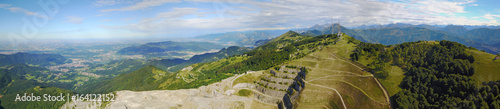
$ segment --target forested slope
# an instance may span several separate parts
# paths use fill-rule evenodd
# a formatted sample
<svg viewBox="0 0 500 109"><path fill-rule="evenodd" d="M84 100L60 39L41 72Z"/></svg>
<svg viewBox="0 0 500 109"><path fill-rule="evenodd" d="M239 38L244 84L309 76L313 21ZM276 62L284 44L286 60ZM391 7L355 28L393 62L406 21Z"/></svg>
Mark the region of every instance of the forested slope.
<svg viewBox="0 0 500 109"><path fill-rule="evenodd" d="M394 108L485 108L499 108L498 89L495 89L499 81L495 81L479 84L473 75L478 75L490 73L491 72L477 72L477 69L485 69L479 64L474 65L476 58L469 50L478 51L474 48L465 46L457 42L443 41L436 42L432 41L420 41L418 42L409 42L396 45L388 46L377 44L358 42L358 47L351 56L352 60L357 60L361 62L367 61L372 62L368 64L382 81L386 78L391 78L393 72L386 69L390 64L395 65L403 69L405 73L399 85L400 90L391 97L391 102Z"/></svg>

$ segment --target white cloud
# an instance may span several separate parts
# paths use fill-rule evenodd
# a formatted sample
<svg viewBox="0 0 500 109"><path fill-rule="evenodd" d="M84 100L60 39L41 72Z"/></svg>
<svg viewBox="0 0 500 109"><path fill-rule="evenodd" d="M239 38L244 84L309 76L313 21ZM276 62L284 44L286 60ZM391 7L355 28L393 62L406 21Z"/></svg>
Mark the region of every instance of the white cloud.
<svg viewBox="0 0 500 109"><path fill-rule="evenodd" d="M0 4L0 8L9 7L11 5L7 4Z"/></svg>
<svg viewBox="0 0 500 109"><path fill-rule="evenodd" d="M27 15L37 15L37 13L26 10L18 7L8 7L10 8L5 8L12 12L16 13L19 12L23 13Z"/></svg>
<svg viewBox="0 0 500 109"><path fill-rule="evenodd" d="M410 4L410 7L418 9L424 11L429 13L427 14L442 14L440 13L448 14L461 13L465 13L464 8L465 8L465 4L469 4L475 2L475 1L468 0L466 1L453 2L445 0L420 0L422 1L418 1L412 4Z"/></svg>
<svg viewBox="0 0 500 109"><path fill-rule="evenodd" d="M174 11L157 13L155 17L145 18L140 21L118 26L104 26L107 28L132 30L152 35L160 35L185 32L192 33L195 29L196 33L201 33L208 31L214 33L215 31L224 32L239 30L285 29L309 27L315 24L321 24L330 23L333 16L335 23L338 19L343 26L352 26L378 24L400 23L423 24L435 24L446 25L450 24L463 25L500 25L489 21L478 21L470 18L453 16L453 14L460 13L465 13L464 7L475 1L459 1L451 2L447 1L427 0L417 1L413 3L399 2L384 2L368 0L275 0L268 2L264 2L240 0L229 1L221 0L189 0L189 2L203 2L212 3L214 12L200 12L201 9L193 8L173 8ZM194 15L199 17L191 18L180 18L189 15ZM441 14L449 14L446 16L441 16Z"/></svg>
<svg viewBox="0 0 500 109"><path fill-rule="evenodd" d="M480 6L477 4L472 4L469 6Z"/></svg>
<svg viewBox="0 0 500 109"><path fill-rule="evenodd" d="M189 14L194 14L199 9L195 8L173 8L173 11L171 12L165 12L157 13L157 17L160 18L169 18L182 17Z"/></svg>
<svg viewBox="0 0 500 109"><path fill-rule="evenodd" d="M144 1L136 3L131 6L121 8L117 9L107 9L101 10L101 12L105 12L120 11L130 11L144 9L150 7L158 6L162 5L166 3L171 3L180 2L180 0L144 0Z"/></svg>
<svg viewBox="0 0 500 109"><path fill-rule="evenodd" d="M196 11L200 9L194 8L173 8L173 11L167 12L163 12L157 13L155 17L149 18L144 19L135 24L132 24L124 26L106 27L107 28L115 28L128 29L138 31L146 32L165 31L182 28L186 29L191 28L209 28L209 26L218 25L220 26L224 23L219 21L214 21L206 19L195 18L191 19L178 19L187 15L193 15L202 16L206 13L202 12L198 12ZM125 18L121 20L127 21L133 19L131 18Z"/></svg>
<svg viewBox="0 0 500 109"><path fill-rule="evenodd" d="M0 8L2 8L11 11L9 12L18 13L22 13L26 15L35 16L42 18L48 18L47 16L43 16L38 14L39 13L32 12L22 8L16 7L11 7L11 5L7 4L0 4Z"/></svg>
<svg viewBox="0 0 500 109"><path fill-rule="evenodd" d="M486 14L482 17L486 19L491 20L496 19L493 17L497 17L500 18L500 15L499 15Z"/></svg>
<svg viewBox="0 0 500 109"><path fill-rule="evenodd" d="M84 18L82 18L75 16L69 16L64 18L68 19L62 22L66 22L71 23L78 24L84 23L82 22Z"/></svg>

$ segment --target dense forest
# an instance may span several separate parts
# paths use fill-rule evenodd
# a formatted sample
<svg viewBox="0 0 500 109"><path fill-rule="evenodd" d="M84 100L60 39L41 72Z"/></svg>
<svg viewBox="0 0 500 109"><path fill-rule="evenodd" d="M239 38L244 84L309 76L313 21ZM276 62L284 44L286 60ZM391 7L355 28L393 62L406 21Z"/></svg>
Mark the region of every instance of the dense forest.
<svg viewBox="0 0 500 109"><path fill-rule="evenodd" d="M481 84L477 84L476 80L471 76L476 72L475 67L471 64L475 62L475 58L466 51L466 49L476 49L474 48L465 46L456 42L446 41L444 40L439 42L429 41L408 42L392 46L386 46L379 44L373 44L361 42L354 42L359 46L351 56L351 60L359 60L361 56L368 57L375 57L373 61L368 66L372 68L374 72L380 79L390 75L383 68L387 62L398 66L402 68L406 71L405 76L399 86L404 89L391 97L391 103L394 108L493 108L498 109L500 105L500 95L498 87L500 81L494 81Z"/></svg>

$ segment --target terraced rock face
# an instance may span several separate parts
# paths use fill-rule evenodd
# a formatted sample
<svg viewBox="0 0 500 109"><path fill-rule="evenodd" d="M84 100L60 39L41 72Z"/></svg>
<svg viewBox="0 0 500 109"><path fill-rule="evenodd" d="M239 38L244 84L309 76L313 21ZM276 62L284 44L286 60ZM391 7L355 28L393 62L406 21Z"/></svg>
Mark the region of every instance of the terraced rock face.
<svg viewBox="0 0 500 109"><path fill-rule="evenodd" d="M286 108L290 109L296 106L298 97L303 88L305 87L303 79L306 74L306 68L302 67L292 66L295 68L286 68L285 66L281 66L278 71L272 70L272 68L269 72L270 75L266 75L262 77L260 81L256 82L255 90L259 91L259 93L254 92L255 95L260 95L258 99L264 102L271 103L276 103L279 108ZM264 95L269 95L276 98L272 99L268 97L262 97L261 93ZM296 69L300 67L302 69Z"/></svg>

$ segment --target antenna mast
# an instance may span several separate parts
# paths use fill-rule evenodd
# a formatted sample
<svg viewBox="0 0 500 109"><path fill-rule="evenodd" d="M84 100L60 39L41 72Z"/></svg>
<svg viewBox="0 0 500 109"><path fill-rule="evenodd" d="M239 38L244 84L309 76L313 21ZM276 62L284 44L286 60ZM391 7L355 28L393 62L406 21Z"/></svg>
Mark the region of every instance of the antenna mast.
<svg viewBox="0 0 500 109"><path fill-rule="evenodd" d="M331 28L332 34L331 32L332 36L334 33L334 29L333 16L331 21L332 25L332 30Z"/></svg>
<svg viewBox="0 0 500 109"><path fill-rule="evenodd" d="M324 30L325 32L324 27L324 25L323 24L321 25L322 29L321 32L322 30L322 35L324 35Z"/></svg>
<svg viewBox="0 0 500 109"><path fill-rule="evenodd" d="M339 20L338 23L338 34L337 34L340 38L341 36L341 28Z"/></svg>

